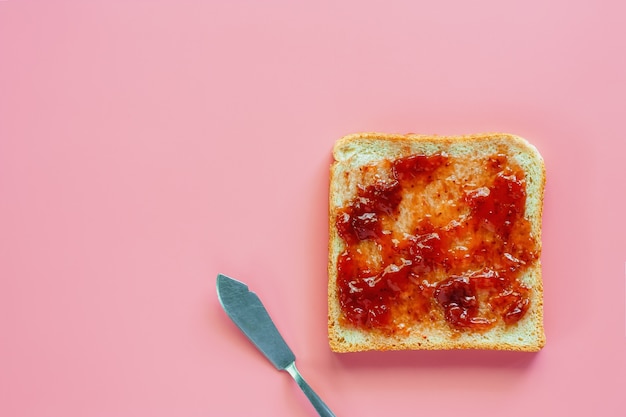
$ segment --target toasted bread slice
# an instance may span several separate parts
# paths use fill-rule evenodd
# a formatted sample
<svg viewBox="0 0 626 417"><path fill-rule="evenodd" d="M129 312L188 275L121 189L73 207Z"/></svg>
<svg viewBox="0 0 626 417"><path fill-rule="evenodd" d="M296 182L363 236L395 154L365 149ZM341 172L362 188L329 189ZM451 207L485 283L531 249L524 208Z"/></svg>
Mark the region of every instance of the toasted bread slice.
<svg viewBox="0 0 626 417"><path fill-rule="evenodd" d="M544 162L536 148L518 136L497 133L462 136L438 136L361 133L347 136L336 142L333 152L335 160L331 167L329 201L328 330L331 349L337 353L369 350L482 349L537 351L545 345L543 322L543 292L541 270L541 228L545 175Z"/></svg>

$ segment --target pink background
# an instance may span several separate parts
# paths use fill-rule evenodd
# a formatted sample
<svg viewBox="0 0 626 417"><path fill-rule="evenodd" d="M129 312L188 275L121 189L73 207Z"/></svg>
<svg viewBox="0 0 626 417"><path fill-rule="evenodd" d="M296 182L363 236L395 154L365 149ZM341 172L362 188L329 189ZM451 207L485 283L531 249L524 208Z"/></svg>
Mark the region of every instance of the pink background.
<svg viewBox="0 0 626 417"><path fill-rule="evenodd" d="M353 1L349 2L243 1L6 1L0 2L0 416L312 416L316 414L287 374L277 372L241 335L219 307L214 286L218 271L245 281L260 296L298 358L299 369L338 416L498 416L626 415L626 224L624 111L626 107L626 10L620 1ZM370 131L452 134L502 130L529 138L545 157L548 175L544 213L545 349L537 354L494 352L405 352L338 355L330 352L326 338L327 180L333 142L347 133Z"/></svg>

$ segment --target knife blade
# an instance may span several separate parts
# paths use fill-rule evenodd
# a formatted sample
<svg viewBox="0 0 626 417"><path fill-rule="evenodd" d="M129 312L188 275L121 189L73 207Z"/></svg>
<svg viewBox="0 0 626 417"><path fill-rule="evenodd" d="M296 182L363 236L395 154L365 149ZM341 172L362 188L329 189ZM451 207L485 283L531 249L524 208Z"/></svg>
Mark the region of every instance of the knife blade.
<svg viewBox="0 0 626 417"><path fill-rule="evenodd" d="M327 406L302 377L295 365L295 356L279 332L258 296L248 288L246 284L222 274L218 274L216 285L218 298L224 310L230 318L247 337L278 370L288 372L297 383L310 401L320 416L331 417L335 416Z"/></svg>

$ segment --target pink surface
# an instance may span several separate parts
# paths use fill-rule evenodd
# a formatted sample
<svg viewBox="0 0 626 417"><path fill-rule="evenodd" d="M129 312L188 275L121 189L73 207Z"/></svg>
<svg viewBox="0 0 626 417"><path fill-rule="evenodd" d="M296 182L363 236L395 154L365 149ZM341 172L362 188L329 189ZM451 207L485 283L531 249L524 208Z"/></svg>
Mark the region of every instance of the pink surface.
<svg viewBox="0 0 626 417"><path fill-rule="evenodd" d="M618 1L343 2L239 1L216 3L196 1L0 1L0 416L312 416L316 414L287 374L275 371L226 317L218 303L214 287L218 271L246 281L260 296L298 358L298 367L338 416L497 416L626 415L626 222L624 112L626 101L626 8ZM346 133L369 131L451 134L504 130L530 139L545 157L548 175L544 215L545 349L537 354L485 352L406 352L339 355L329 352L326 336L327 183L332 144Z"/></svg>

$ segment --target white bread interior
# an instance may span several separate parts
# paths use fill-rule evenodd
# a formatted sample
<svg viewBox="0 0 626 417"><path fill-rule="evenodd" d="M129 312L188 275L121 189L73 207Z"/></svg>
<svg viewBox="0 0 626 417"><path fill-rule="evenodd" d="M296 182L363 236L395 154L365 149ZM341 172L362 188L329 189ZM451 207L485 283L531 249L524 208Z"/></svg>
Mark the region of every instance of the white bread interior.
<svg viewBox="0 0 626 417"><path fill-rule="evenodd" d="M446 326L416 326L407 334L387 335L342 324L337 287L337 258L346 248L336 229L335 223L338 212L355 197L360 176L356 174L361 167L414 154L430 155L443 152L459 162L455 172L458 176L469 175L482 167L477 161L485 156L504 152L523 169L525 174L526 190L525 218L530 222L532 235L536 241L536 250L541 253L541 227L544 191L546 178L544 161L536 148L523 138L514 135L502 133L455 136L402 135L377 133L360 133L344 137L337 141L333 150L334 161L330 171L329 210L328 319L328 331L330 347L334 352L350 352L372 350L494 349L499 350L538 351L546 344L543 323L543 290L540 258L525 269L520 279L523 285L531 289L530 307L522 319L513 325L498 325L486 331L478 332L453 330ZM420 216L420 209L416 207L409 215ZM430 204L446 204L446 201L431 201Z"/></svg>

